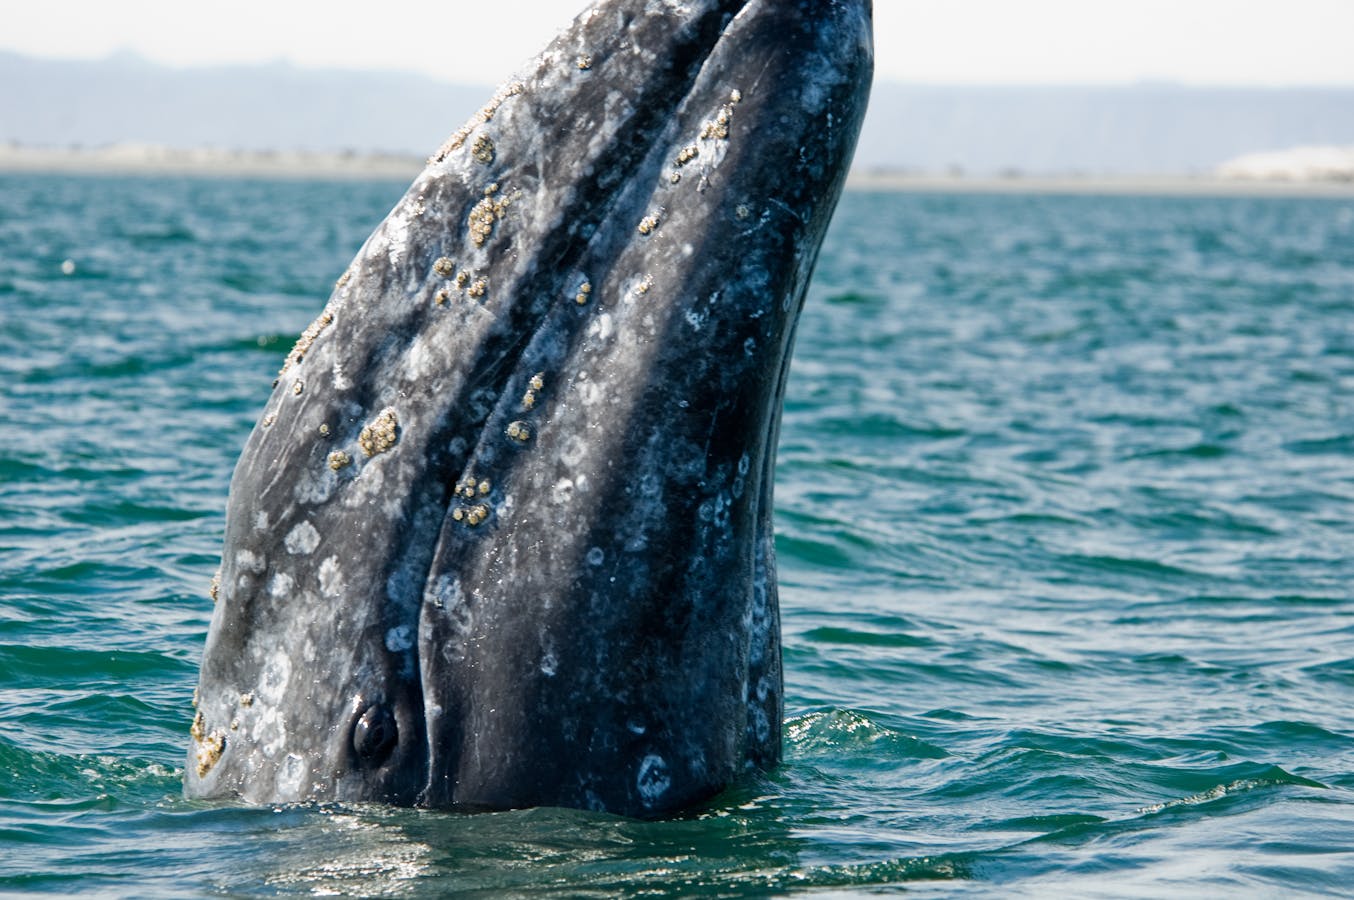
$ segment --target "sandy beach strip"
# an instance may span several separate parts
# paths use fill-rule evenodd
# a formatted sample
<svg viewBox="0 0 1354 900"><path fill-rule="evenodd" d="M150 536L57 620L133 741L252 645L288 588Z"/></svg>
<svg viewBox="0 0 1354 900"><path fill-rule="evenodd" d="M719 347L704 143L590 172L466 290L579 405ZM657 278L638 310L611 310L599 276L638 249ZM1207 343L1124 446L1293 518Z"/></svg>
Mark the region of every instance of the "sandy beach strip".
<svg viewBox="0 0 1354 900"><path fill-rule="evenodd" d="M104 175L184 175L188 176L323 179L388 179L409 181L423 169L427 160L411 155L313 152L305 151L257 151L208 148L181 149L152 145L119 144L95 148L49 148L10 144L0 146L0 172L17 172Z"/></svg>
<svg viewBox="0 0 1354 900"><path fill-rule="evenodd" d="M1332 181L1237 178L1225 178L1211 175L1034 175L988 176L947 175L898 172L852 171L846 186L851 190L888 192L1088 195L1173 196L1354 198L1354 181Z"/></svg>

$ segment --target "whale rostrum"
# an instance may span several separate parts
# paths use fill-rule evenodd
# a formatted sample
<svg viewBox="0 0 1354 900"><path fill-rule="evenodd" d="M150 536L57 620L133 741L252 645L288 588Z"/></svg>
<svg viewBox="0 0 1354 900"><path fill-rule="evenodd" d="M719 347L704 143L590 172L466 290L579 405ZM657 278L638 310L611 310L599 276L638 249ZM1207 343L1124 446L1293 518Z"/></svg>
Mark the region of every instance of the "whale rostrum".
<svg viewBox="0 0 1354 900"><path fill-rule="evenodd" d="M749 769L774 767L781 755L781 654L772 524L772 482L782 399L798 313L854 148L873 72L870 0L604 0L585 12L441 148L339 279L327 306L294 347L234 472L185 777L187 795L249 802L364 801L480 810L553 805L657 817L708 799Z"/></svg>

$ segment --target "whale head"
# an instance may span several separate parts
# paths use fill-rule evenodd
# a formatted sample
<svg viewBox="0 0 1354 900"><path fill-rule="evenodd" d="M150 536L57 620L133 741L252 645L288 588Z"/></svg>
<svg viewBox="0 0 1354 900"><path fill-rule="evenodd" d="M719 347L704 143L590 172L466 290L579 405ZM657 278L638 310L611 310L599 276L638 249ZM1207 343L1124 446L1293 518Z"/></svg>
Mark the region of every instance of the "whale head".
<svg viewBox="0 0 1354 900"><path fill-rule="evenodd" d="M707 799L748 769L773 767L780 757L781 670L771 493L781 404L798 313L854 149L873 71L869 0L604 0L585 12L441 148L343 274L326 306L292 351L234 473L185 780L186 794L256 802L363 801L471 809L558 805L656 817Z"/></svg>

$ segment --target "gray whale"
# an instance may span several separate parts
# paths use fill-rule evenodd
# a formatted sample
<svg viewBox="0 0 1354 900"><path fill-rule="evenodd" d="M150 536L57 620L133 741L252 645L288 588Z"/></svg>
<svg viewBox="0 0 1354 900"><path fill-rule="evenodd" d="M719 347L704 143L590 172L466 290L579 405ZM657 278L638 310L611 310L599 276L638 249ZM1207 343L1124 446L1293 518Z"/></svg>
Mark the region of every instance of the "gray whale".
<svg viewBox="0 0 1354 900"><path fill-rule="evenodd" d="M294 347L234 473L185 778L187 796L252 802L359 801L473 809L557 805L648 817L667 814L711 797L749 769L774 767L781 755L781 653L772 528L772 480L783 391L799 309L855 145L872 77L871 0L603 0L581 16L440 149L339 280L327 306Z"/></svg>

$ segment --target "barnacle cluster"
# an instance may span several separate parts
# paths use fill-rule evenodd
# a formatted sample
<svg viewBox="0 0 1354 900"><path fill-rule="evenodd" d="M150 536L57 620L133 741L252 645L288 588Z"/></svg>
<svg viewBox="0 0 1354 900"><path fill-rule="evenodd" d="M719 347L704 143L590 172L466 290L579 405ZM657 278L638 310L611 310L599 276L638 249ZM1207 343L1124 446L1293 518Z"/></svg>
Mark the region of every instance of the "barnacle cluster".
<svg viewBox="0 0 1354 900"><path fill-rule="evenodd" d="M456 483L453 489L453 496L459 501L471 501L488 496L493 488L489 479L478 478L473 474L467 474ZM483 502L465 502L451 510L451 516L454 521L476 526L488 519L491 509Z"/></svg>
<svg viewBox="0 0 1354 900"><path fill-rule="evenodd" d="M493 488L489 479L477 479L475 475L469 474L458 481L454 488L455 496L467 499L473 499L477 496L487 496Z"/></svg>
<svg viewBox="0 0 1354 900"><path fill-rule="evenodd" d="M428 162L433 163L442 162L451 153L459 149L473 131L481 125L492 120L499 109L509 98L522 94L526 86L520 82L512 82L500 89L491 100L460 129L450 137Z"/></svg>
<svg viewBox="0 0 1354 900"><path fill-rule="evenodd" d="M372 457L389 450L397 442L399 425L396 413L392 408L386 408L370 423L362 429L359 435L359 444L366 456Z"/></svg>
<svg viewBox="0 0 1354 900"><path fill-rule="evenodd" d="M467 507L458 507L452 511L452 519L458 522L464 522L471 526L477 526L487 519L489 515L489 508L484 504L477 504Z"/></svg>
<svg viewBox="0 0 1354 900"><path fill-rule="evenodd" d="M495 145L491 138L484 134L480 134L476 139L472 146L471 151L473 158L479 162L487 165L493 163L495 156Z"/></svg>
<svg viewBox="0 0 1354 900"><path fill-rule="evenodd" d="M533 408L537 400L538 393L544 389L544 373L537 372L528 382L528 388L523 396L522 403L523 408L529 410Z"/></svg>
<svg viewBox="0 0 1354 900"><path fill-rule="evenodd" d="M732 120L735 105L741 101L741 92L734 90L731 95L729 102L723 104L714 119L705 123L701 135L702 139L711 139L726 140L729 135L729 127Z"/></svg>
<svg viewBox="0 0 1354 900"><path fill-rule="evenodd" d="M476 246L483 246L491 234L497 221L503 218L511 204L522 195L520 191L507 195L500 195L498 183L493 183L485 188L484 196L472 209L469 215L468 225L470 238Z"/></svg>
<svg viewBox="0 0 1354 900"><path fill-rule="evenodd" d="M196 745L195 752L196 772L199 778L205 777L221 758L225 745L225 734L218 730L207 732L202 711L198 709L189 732Z"/></svg>
<svg viewBox="0 0 1354 900"><path fill-rule="evenodd" d="M299 338L287 357L278 375L285 374L290 367L301 362L321 332L333 322L333 315L327 309L308 326Z"/></svg>

